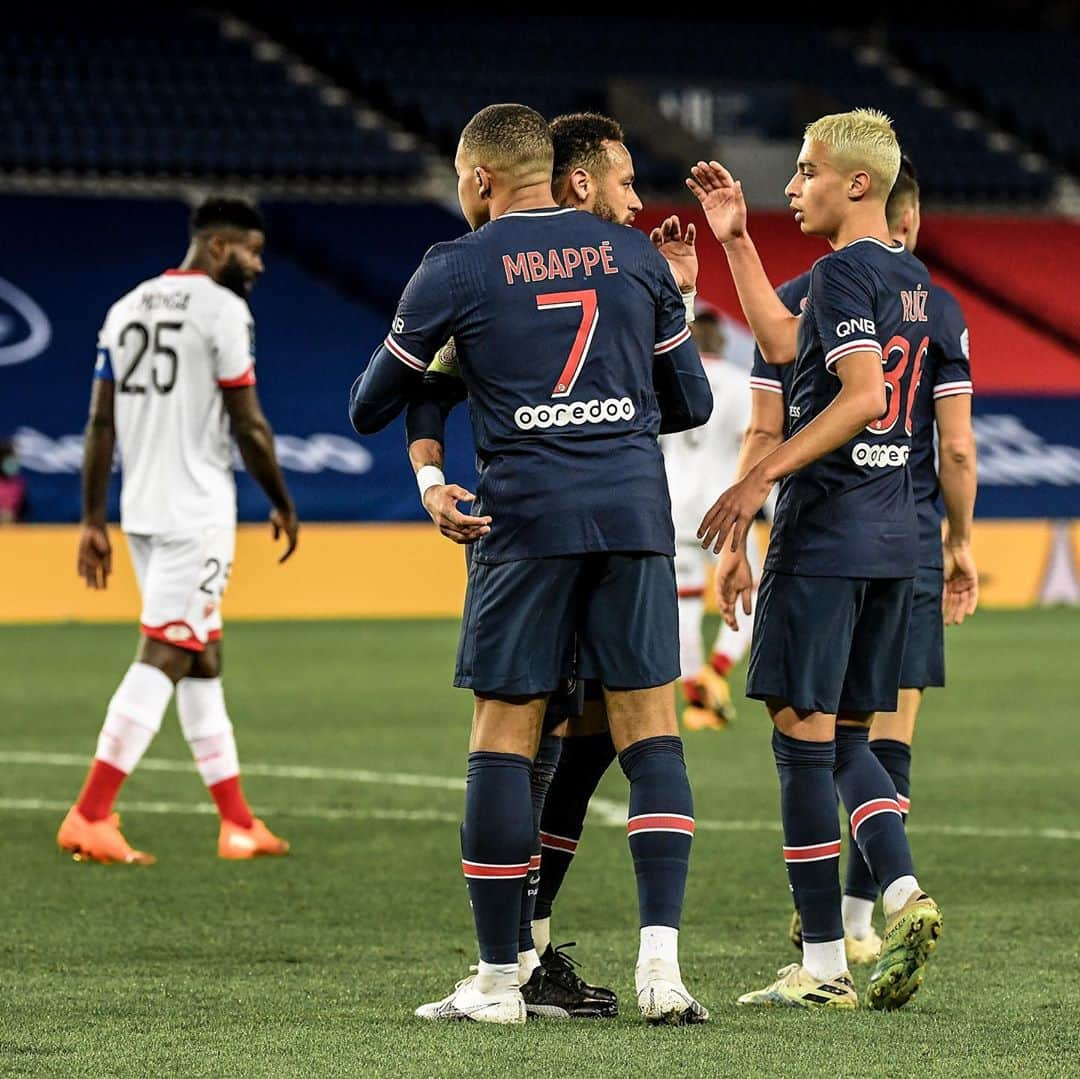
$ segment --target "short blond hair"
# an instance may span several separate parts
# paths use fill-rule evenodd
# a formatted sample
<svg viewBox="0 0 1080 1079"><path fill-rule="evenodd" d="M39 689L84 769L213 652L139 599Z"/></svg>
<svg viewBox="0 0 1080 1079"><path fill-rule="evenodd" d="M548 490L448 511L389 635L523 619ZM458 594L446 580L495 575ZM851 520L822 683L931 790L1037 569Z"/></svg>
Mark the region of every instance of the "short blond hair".
<svg viewBox="0 0 1080 1079"><path fill-rule="evenodd" d="M861 108L844 113L826 115L806 126L805 139L819 141L831 151L838 166L863 169L871 176L871 191L884 201L888 198L900 170L901 152L891 119L881 110Z"/></svg>

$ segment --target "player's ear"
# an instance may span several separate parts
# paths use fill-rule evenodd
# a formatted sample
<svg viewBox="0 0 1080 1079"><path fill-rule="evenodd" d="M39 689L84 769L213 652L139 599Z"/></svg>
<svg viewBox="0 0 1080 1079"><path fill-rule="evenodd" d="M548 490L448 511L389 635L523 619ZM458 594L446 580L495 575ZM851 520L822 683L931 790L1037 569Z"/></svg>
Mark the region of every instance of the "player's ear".
<svg viewBox="0 0 1080 1079"><path fill-rule="evenodd" d="M588 171L578 166L570 172L569 179L569 186L571 194L577 202L584 203L588 201L590 193L590 186L592 182L592 178Z"/></svg>
<svg viewBox="0 0 1080 1079"><path fill-rule="evenodd" d="M484 200L491 198L491 174L481 166L477 166L474 170L474 174L477 185L478 195Z"/></svg>
<svg viewBox="0 0 1080 1079"><path fill-rule="evenodd" d="M866 171L860 170L853 173L850 177L848 183L848 197L853 200L860 200L869 192L871 185L870 175Z"/></svg>

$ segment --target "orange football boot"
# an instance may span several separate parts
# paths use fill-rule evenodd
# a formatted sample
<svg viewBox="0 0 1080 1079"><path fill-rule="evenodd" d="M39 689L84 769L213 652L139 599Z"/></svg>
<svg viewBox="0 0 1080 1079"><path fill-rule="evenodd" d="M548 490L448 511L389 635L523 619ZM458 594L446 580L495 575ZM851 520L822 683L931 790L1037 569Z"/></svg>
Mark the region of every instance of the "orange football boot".
<svg viewBox="0 0 1080 1079"><path fill-rule="evenodd" d="M263 855L280 856L289 853L290 846L288 842L276 836L270 831L262 820L254 818L252 828L244 828L234 823L222 820L219 835L218 853L221 858L237 860L248 859Z"/></svg>
<svg viewBox="0 0 1080 1079"><path fill-rule="evenodd" d="M61 849L72 853L76 861L89 861L107 864L115 863L139 865L153 865L157 860L152 854L133 849L119 830L119 813L113 813L99 821L88 821L74 805L68 812L57 834L57 843Z"/></svg>

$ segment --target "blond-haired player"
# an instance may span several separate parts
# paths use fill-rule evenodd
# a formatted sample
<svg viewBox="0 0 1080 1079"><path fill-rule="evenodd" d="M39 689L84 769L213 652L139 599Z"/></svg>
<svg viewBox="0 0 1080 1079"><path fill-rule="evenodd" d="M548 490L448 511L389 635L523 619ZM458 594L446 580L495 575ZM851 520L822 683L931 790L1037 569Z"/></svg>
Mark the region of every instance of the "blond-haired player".
<svg viewBox="0 0 1080 1079"><path fill-rule="evenodd" d="M122 784L149 747L175 689L181 727L221 817L217 851L231 860L286 853L289 847L252 814L241 789L236 745L221 685L221 602L233 562L236 512L230 428L249 471L271 500L273 535L286 534L285 561L297 545L298 521L275 455L272 431L260 407L255 387L254 328L246 298L263 269L264 224L257 209L239 200L210 198L192 213L190 249L181 267L144 281L110 308L100 334L83 465L83 528L78 549L78 571L90 588L106 588L111 569L111 547L106 525L106 496L114 448L118 444L122 473L121 518L142 596L141 637L138 654L111 699L85 786L58 831L58 845L84 861L151 864L153 857L128 845L112 807Z"/></svg>
<svg viewBox="0 0 1080 1079"><path fill-rule="evenodd" d="M823 117L809 125L786 195L803 233L825 237L833 251L814 264L802 313L794 317L774 293L747 230L747 212L740 185L719 163L698 163L688 184L701 202L715 236L723 244L742 305L766 362L794 365L785 439L717 500L705 516L699 533L707 545L741 547L752 520L776 481L782 481L759 597L746 695L764 701L774 723L773 748L780 780L785 864L803 927L803 962L783 969L776 983L740 998L740 1004L853 1009L858 1001L845 956L838 863L840 843L836 790L851 819L851 833L883 894L886 922L882 951L870 979L869 1004L882 1010L900 1007L916 992L941 928L941 913L916 879L894 784L866 743L874 712L895 710L917 562L918 539L910 473L912 407L929 341L926 310L931 288L927 268L890 235L884 208L900 167L900 149L889 119L871 109ZM733 584L749 607L748 572Z"/></svg>

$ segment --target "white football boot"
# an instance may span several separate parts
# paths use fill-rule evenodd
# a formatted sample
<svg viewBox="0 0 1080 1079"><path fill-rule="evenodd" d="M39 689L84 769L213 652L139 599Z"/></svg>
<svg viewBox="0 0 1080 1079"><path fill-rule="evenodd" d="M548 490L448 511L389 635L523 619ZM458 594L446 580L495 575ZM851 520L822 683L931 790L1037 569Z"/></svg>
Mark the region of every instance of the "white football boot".
<svg viewBox="0 0 1080 1079"><path fill-rule="evenodd" d="M476 986L476 974L457 982L454 992L442 1000L422 1005L416 1009L414 1014L419 1018L431 1021L472 1021L499 1024L524 1024L526 1020L526 1005L519 989L514 988L492 993L481 992Z"/></svg>
<svg viewBox="0 0 1080 1079"><path fill-rule="evenodd" d="M678 965L658 959L652 959L637 966L635 973L638 1006L643 1018L649 1025L690 1025L708 1022L709 1017L708 1010L695 1000L683 984Z"/></svg>

